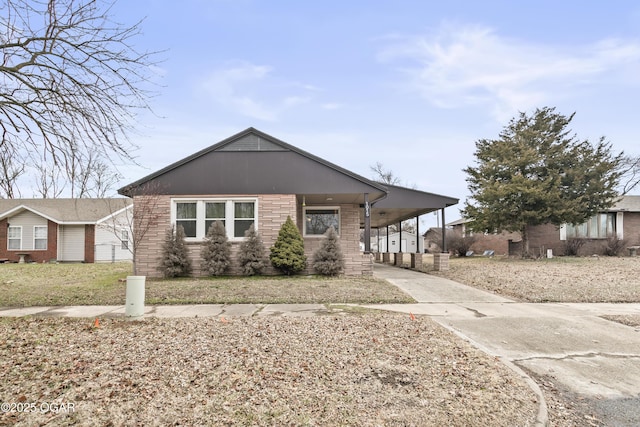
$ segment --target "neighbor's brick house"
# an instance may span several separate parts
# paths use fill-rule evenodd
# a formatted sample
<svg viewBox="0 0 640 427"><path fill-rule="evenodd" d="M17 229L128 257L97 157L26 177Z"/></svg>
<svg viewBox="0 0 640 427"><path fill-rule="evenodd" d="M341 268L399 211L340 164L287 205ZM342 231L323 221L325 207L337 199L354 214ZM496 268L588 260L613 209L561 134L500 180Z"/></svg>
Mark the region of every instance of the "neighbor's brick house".
<svg viewBox="0 0 640 427"><path fill-rule="evenodd" d="M405 203L406 194L413 195L415 202L429 205L400 210L389 205L389 187L367 179L252 128L239 133L120 189L119 193L134 198L134 216L139 218L142 209L148 217L152 209L153 223L136 249L136 269L138 274L154 277L160 276L159 266L162 246L168 229L175 225L181 225L185 231L188 249L196 275L202 275L200 254L207 228L215 221L223 221L231 246L234 261L246 230L253 224L262 238L267 255L288 215L295 222L304 239L305 253L310 261L330 225L338 232L345 261L345 275L371 275L373 266L372 255L360 248L360 230L382 225L404 219L408 215L430 212L457 203L457 199L432 195L428 200L423 192L393 186L398 203ZM375 208L376 202L386 198L386 204L381 204L384 215L380 215ZM239 275L239 266L235 262L230 273ZM268 273L276 273L270 266Z"/></svg>
<svg viewBox="0 0 640 427"><path fill-rule="evenodd" d="M123 198L91 199L62 199L0 199L0 260L14 262L22 261L37 262L61 261L66 262L86 262L131 260L131 253L128 249L129 245L129 225L126 220L127 215L132 209L131 201Z"/></svg>
<svg viewBox="0 0 640 427"><path fill-rule="evenodd" d="M579 239L585 241L577 254L582 255L602 254L607 244L607 239L614 236L625 241L625 246L635 246L640 245L640 196L624 196L608 210L595 215L583 224L575 225L566 224L559 227L551 224L529 227L529 243L531 254L545 256L547 250L551 249L554 255L564 255L568 239ZM510 233L505 232L493 234L472 233L476 239L471 249L476 253L481 253L486 250L495 250L496 254L520 255L521 251L521 239L519 233ZM448 224L456 233L470 234L465 225L469 220L462 219Z"/></svg>

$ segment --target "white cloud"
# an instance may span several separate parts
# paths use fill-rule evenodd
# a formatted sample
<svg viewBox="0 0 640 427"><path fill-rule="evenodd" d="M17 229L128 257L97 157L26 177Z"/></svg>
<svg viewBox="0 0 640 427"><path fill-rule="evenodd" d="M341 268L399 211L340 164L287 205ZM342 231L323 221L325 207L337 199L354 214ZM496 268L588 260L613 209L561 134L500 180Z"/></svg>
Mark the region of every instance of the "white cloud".
<svg viewBox="0 0 640 427"><path fill-rule="evenodd" d="M242 115L269 122L277 121L280 115L286 111L311 101L310 97L297 94L283 94L282 87L288 87L290 91L307 93L318 90L315 86L283 82L275 75L272 67L264 65L258 65L247 62L237 62L212 72L205 81L203 86L205 91L210 95L213 101Z"/></svg>
<svg viewBox="0 0 640 427"><path fill-rule="evenodd" d="M438 107L449 108L473 105L489 107L498 120L503 121L518 111L528 110L551 100L569 96L576 87L583 87L608 74L623 75L625 67L637 67L640 62L640 44L614 39L604 40L591 45L573 46L544 45L502 37L490 28L476 26L462 27L444 24L436 33L424 36L394 37L386 39L388 45L379 54L380 61L397 64L408 78L407 86Z"/></svg>

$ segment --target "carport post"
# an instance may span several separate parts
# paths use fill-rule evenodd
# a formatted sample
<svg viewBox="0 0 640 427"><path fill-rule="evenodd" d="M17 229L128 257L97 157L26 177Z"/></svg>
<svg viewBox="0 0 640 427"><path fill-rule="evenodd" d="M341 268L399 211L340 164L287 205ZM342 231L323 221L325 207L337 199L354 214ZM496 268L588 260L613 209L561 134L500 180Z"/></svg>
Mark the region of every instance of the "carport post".
<svg viewBox="0 0 640 427"><path fill-rule="evenodd" d="M442 253L444 253L448 252L446 243L446 239L445 232L446 234L445 228L446 230L445 223L445 208L441 208L442 218Z"/></svg>
<svg viewBox="0 0 640 427"><path fill-rule="evenodd" d="M416 245L417 245L416 249L416 253L420 253L420 242L419 223L419 216L416 216Z"/></svg>
<svg viewBox="0 0 640 427"><path fill-rule="evenodd" d="M389 225L387 225L386 228L386 251L388 254L389 250Z"/></svg>
<svg viewBox="0 0 640 427"><path fill-rule="evenodd" d="M371 221L370 217L371 211L371 206L370 208L368 193L364 193L364 217L365 221L364 238L364 253L371 253Z"/></svg>

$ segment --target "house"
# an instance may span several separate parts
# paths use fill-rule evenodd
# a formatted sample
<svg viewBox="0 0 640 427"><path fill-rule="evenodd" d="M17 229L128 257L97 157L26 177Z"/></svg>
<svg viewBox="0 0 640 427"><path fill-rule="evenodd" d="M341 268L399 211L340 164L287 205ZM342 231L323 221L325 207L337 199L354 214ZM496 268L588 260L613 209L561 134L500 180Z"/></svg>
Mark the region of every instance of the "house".
<svg viewBox="0 0 640 427"><path fill-rule="evenodd" d="M593 216L583 224L574 225L566 224L559 227L547 225L532 227L529 233L530 248L544 254L550 248L554 254L564 254L568 242L572 240L579 240L583 242L579 250L579 255L602 254L609 243L609 239L613 237L624 241L626 246L640 246L640 195L627 195L622 197L610 208Z"/></svg>
<svg viewBox="0 0 640 427"><path fill-rule="evenodd" d="M395 253L403 252L420 253L424 252L424 244L423 239L419 239L415 233L411 233L407 231L389 233L389 236L383 235L377 236L372 238L371 248L373 251Z"/></svg>
<svg viewBox="0 0 640 427"><path fill-rule="evenodd" d="M559 227L549 224L529 227L529 245L531 253L537 256L545 256L549 248L555 255L565 255L567 243L573 240L579 240L579 254L587 255L604 253L605 248L612 237L625 241L626 246L640 246L640 196L632 195L623 196L608 210L598 213L582 224L575 225L565 224ZM463 219L448 224L455 232L464 235L473 235L475 239L471 249L478 254L485 250L495 250L496 254L504 253L514 255L522 253L520 233L470 233L465 226L471 220Z"/></svg>
<svg viewBox="0 0 640 427"><path fill-rule="evenodd" d="M215 221L223 221L231 245L234 260L245 231L253 225L260 235L267 250L275 242L281 226L288 216L295 222L304 239L305 252L309 259L321 243L327 229L332 225L338 233L345 262L345 275L371 275L373 266L370 245L372 228L382 227L429 212L433 212L458 203L457 199L394 186L388 186L372 181L257 130L250 128L164 168L120 189L118 193L133 198L136 213L143 206L148 218L153 218L153 223L136 249L136 268L140 275L158 276L162 244L167 230L176 225L182 226L185 231L188 249L196 274L200 275L200 253L207 228ZM364 251L360 247L360 230L364 230ZM230 274L239 274L239 267L235 264Z"/></svg>
<svg viewBox="0 0 640 427"><path fill-rule="evenodd" d="M88 262L131 260L130 241L130 220L133 206L130 199L121 198L109 199L0 199L0 259L16 262L48 262L54 260L66 262Z"/></svg>

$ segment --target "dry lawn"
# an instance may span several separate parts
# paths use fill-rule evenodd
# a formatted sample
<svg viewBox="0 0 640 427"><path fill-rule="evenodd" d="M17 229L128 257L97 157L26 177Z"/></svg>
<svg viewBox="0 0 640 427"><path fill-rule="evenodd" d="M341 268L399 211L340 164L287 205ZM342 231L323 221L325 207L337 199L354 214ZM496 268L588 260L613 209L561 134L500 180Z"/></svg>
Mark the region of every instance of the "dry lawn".
<svg viewBox="0 0 640 427"><path fill-rule="evenodd" d="M276 317L184 319L149 319L141 322L107 319L96 329L90 319L32 318L0 319L0 402L33 404L38 408L73 404L73 412L0 413L0 425L24 426L49 425L107 425L348 426L526 426L534 424L537 407L535 395L504 365L457 338L427 318L393 314L369 313L298 318Z"/></svg>
<svg viewBox="0 0 640 427"><path fill-rule="evenodd" d="M640 302L640 257L561 257L539 260L522 260L498 257L494 258L471 257L467 258L451 258L450 263L450 271L433 272L433 263L427 262L426 268L429 273L439 275L472 286L514 299L529 302L608 302L612 303L631 302Z"/></svg>
<svg viewBox="0 0 640 427"><path fill-rule="evenodd" d="M250 303L280 304L285 303L396 303L415 302L412 298L386 282L369 277L347 277L329 278L312 276L276 277L263 277L230 277L195 279L147 280L146 293L146 304L193 304ZM83 305L124 305L126 285L119 280L130 274L131 264L127 263L110 264L0 264L0 307L9 307Z"/></svg>

